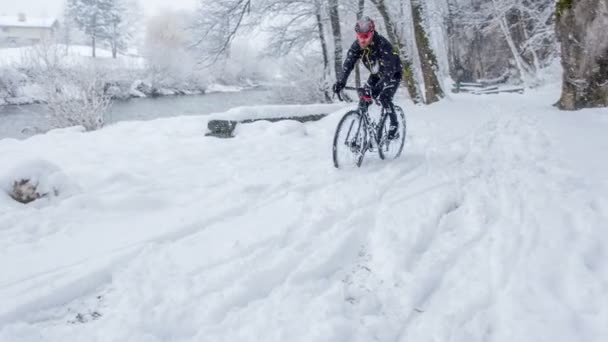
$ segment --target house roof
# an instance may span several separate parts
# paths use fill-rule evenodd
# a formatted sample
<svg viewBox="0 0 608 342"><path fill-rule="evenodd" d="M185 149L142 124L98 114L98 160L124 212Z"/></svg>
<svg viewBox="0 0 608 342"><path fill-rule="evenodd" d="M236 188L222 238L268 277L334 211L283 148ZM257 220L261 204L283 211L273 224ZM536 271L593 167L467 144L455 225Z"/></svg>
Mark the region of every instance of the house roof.
<svg viewBox="0 0 608 342"><path fill-rule="evenodd" d="M20 21L18 16L0 16L0 27L30 27L47 28L51 28L57 21L57 19L53 18L26 17L26 21Z"/></svg>

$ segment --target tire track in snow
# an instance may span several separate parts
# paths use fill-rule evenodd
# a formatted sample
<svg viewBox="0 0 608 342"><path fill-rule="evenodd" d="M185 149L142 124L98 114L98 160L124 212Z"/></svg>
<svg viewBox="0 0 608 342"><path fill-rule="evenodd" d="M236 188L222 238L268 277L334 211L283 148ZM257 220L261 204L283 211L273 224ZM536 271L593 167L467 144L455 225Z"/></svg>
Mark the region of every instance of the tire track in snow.
<svg viewBox="0 0 608 342"><path fill-rule="evenodd" d="M495 280L490 288L481 283L480 298L471 302L466 318L459 324L485 326L485 333L491 334L492 324L488 320L498 292L505 292L509 283L503 284L505 273L517 272L516 267L508 270L504 269L504 262L492 265L479 258L488 247L500 241L502 234L495 226L501 219L502 211L514 209L515 218L533 224L534 214L525 208L526 198L524 194L528 184L523 183L517 178L527 173L545 175L547 168L546 154L549 148L547 138L538 133L539 127L535 119L520 117L508 117L493 120L479 130L475 139L469 145L457 140L453 143L469 147L460 159L462 164L452 168L457 174L441 184L428 187L423 191L414 192L413 197L428 195L428 191L435 192L435 201L426 212L427 219L411 223L418 228L418 234L406 236L390 229L390 219L379 220L373 233L377 248L371 248L372 266L364 266L366 278L373 274L376 280L367 280L373 283L394 283L394 286L381 286L370 292L373 297L375 291L387 293L380 295L395 299L405 296L411 298L405 301L385 302L377 314L383 316L389 312L402 318L394 318L393 329L406 322L399 335L408 336L408 327L417 326L416 320L425 321L427 307L435 309L434 296L438 291L449 292L449 284L443 284L448 279L453 279L453 274L466 263L478 263L483 272ZM525 249L535 249L539 233L521 226L519 233L514 232L515 240L504 247L507 254L499 254L487 261L491 262L523 253ZM416 283L390 273L377 273L376 269L383 270L381 263L391 262L395 269L409 276L417 278ZM396 194L398 200L382 202L387 204L378 212L390 216L396 203L407 204L406 196ZM503 143L511 140L532 149L519 149L504 158L510 146ZM467 221L469 225L478 227L455 239L453 234L463 234L460 230ZM511 177L513 167L518 165L525 168ZM404 182L394 188L401 189L406 188L412 183ZM395 252L386 252L386 245L395 247ZM405 225L402 230L411 233L413 229ZM519 187L523 191L514 191L508 187ZM517 258L523 263L526 259L525 255ZM389 192L385 195L387 199L394 195ZM488 312L480 317L479 312ZM412 335L419 338L425 335ZM450 325L457 323L443 322ZM393 242L401 240L402 244Z"/></svg>

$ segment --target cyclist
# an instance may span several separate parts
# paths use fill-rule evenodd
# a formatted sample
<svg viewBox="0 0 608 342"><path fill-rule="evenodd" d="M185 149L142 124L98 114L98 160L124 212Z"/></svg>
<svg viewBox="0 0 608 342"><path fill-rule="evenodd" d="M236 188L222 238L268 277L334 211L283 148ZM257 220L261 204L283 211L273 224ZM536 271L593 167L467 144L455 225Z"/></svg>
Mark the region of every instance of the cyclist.
<svg viewBox="0 0 608 342"><path fill-rule="evenodd" d="M388 136L389 139L394 139L398 137L398 122L393 103L393 99L402 77L402 65L398 53L393 48L389 41L375 31L375 25L373 20L366 16L356 22L355 29L357 38L350 48L342 68L342 72L337 81L333 86L334 93L339 93L345 86L348 78L357 61L361 59L365 67L370 71L370 75L364 87L367 99L364 96L364 100L371 101L371 97L378 99L385 110L388 112L391 123Z"/></svg>

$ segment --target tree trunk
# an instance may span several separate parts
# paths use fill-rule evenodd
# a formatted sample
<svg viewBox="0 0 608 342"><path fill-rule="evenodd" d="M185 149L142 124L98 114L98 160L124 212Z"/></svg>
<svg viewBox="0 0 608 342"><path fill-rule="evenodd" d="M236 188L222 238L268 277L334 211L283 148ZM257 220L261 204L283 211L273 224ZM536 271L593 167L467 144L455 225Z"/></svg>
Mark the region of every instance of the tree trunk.
<svg viewBox="0 0 608 342"><path fill-rule="evenodd" d="M509 48L517 67L523 82L527 85L530 85L530 75L529 68L526 62L523 60L510 32L505 17L499 19L499 26L505 38Z"/></svg>
<svg viewBox="0 0 608 342"><path fill-rule="evenodd" d="M574 110L593 107L608 107L608 36L607 32L608 22L608 0L559 0L557 4L557 35L561 45L563 73L562 92L558 107L564 110Z"/></svg>
<svg viewBox="0 0 608 342"><path fill-rule="evenodd" d="M355 67L355 81L356 87L361 87L360 63L358 61ZM356 17L357 21L361 19L363 15L364 10L365 0L359 0L358 3L358 9L356 15Z"/></svg>
<svg viewBox="0 0 608 342"><path fill-rule="evenodd" d="M340 20L338 8L338 0L329 0L329 5L330 23L331 23L334 42L334 67L336 78L339 79L342 75L342 65L343 61L342 52L342 39L340 25ZM349 103L352 99L346 94L344 94L343 99Z"/></svg>
<svg viewBox="0 0 608 342"><path fill-rule="evenodd" d="M112 26L111 41L112 55L113 59L117 59L118 41L118 30L117 23L113 23Z"/></svg>
<svg viewBox="0 0 608 342"><path fill-rule="evenodd" d="M96 37L93 33L92 38L92 57L95 58L96 56Z"/></svg>
<svg viewBox="0 0 608 342"><path fill-rule="evenodd" d="M531 46L529 50L530 50L531 60L532 58L532 64L533 70L535 74L539 72L541 68L540 64L540 60L537 52L535 48L536 47ZM525 23L524 21L520 21L521 30L522 30L525 40L525 41L529 41L530 39L530 35L527 28L526 29Z"/></svg>
<svg viewBox="0 0 608 342"><path fill-rule="evenodd" d="M374 4L385 22L388 37L394 49L396 49L402 61L403 67L403 76L409 93L411 98L414 103L419 103L420 99L417 86L412 69L411 63L405 53L405 47L404 47L401 39L397 33L396 27L390 16L383 0L371 0Z"/></svg>
<svg viewBox="0 0 608 342"><path fill-rule="evenodd" d="M491 0L496 13L500 15L498 19L499 27L506 41L517 68L520 74L521 79L527 86L532 85L532 83L536 83L535 78L534 72L532 72L530 65L525 61L516 43L510 28L509 22L504 14L499 14L497 8L497 0ZM516 18L515 20L518 21L522 19Z"/></svg>
<svg viewBox="0 0 608 342"><path fill-rule="evenodd" d="M325 36L324 29L322 21L321 9L319 5L316 10L316 16L317 26L319 34L320 42L322 50L324 66L323 69L323 80L325 81L329 74L330 65L326 39ZM327 88L323 89L325 98L328 102L331 101L331 97Z"/></svg>
<svg viewBox="0 0 608 342"><path fill-rule="evenodd" d="M339 78L341 77L342 63L343 63L342 54L342 39L340 25L340 21L338 7L338 0L329 0L329 6L330 22L331 24L334 43L334 68L336 77Z"/></svg>
<svg viewBox="0 0 608 342"><path fill-rule="evenodd" d="M422 21L422 11L420 3L416 0L411 0L412 11L412 15L414 27L415 38L422 69L425 91L425 103L428 104L439 101L444 95L437 76L438 69L436 56L430 46L429 40Z"/></svg>

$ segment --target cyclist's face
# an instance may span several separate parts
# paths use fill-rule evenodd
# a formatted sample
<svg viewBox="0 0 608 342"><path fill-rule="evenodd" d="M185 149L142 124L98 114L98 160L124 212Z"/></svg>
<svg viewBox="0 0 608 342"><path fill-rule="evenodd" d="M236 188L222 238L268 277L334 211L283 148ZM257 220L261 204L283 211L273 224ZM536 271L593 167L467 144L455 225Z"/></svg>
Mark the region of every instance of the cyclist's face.
<svg viewBox="0 0 608 342"><path fill-rule="evenodd" d="M369 31L371 32L363 33L358 32L357 35L357 39L359 44L361 48L367 48L370 44L372 40L373 34L373 32Z"/></svg>

